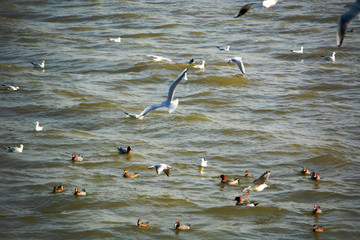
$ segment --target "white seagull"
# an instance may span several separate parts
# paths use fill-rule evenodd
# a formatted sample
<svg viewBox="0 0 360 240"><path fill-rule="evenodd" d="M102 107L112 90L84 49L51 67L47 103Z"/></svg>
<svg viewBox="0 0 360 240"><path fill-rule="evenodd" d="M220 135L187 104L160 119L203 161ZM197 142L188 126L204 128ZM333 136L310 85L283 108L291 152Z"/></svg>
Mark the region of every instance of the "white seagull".
<svg viewBox="0 0 360 240"><path fill-rule="evenodd" d="M169 108L169 113L171 113L175 111L178 105L179 101L178 99L174 100L174 96L176 88L186 73L187 71L187 67L177 78L171 85L168 92L168 96L167 99L160 104L157 104L151 105L144 109L141 113L137 115L129 114L126 112L124 112L126 115L132 118L140 119L144 118L145 115L151 111L161 107L165 107Z"/></svg>
<svg viewBox="0 0 360 240"><path fill-rule="evenodd" d="M229 45L225 48L217 46L217 48L221 51L229 51L230 50L230 46Z"/></svg>
<svg viewBox="0 0 360 240"><path fill-rule="evenodd" d="M303 49L304 49L302 45L300 49L301 50L291 50L291 52L299 54L303 54Z"/></svg>
<svg viewBox="0 0 360 240"><path fill-rule="evenodd" d="M207 163L208 161L203 158L202 158L199 164L199 166L203 167L207 167Z"/></svg>
<svg viewBox="0 0 360 240"><path fill-rule="evenodd" d="M154 55L146 55L149 57L154 58L152 59L156 62L160 62L163 61L174 62L170 59L165 57Z"/></svg>
<svg viewBox="0 0 360 240"><path fill-rule="evenodd" d="M38 121L37 121L33 123L35 125L34 130L37 131L42 131L43 130L43 126L40 126Z"/></svg>
<svg viewBox="0 0 360 240"><path fill-rule="evenodd" d="M266 171L266 172L262 174L259 178L254 181L253 184L243 189L242 192L246 192L244 195L244 200L250 193L251 192L259 192L270 186L266 184L266 182L268 179L270 175L270 171Z"/></svg>
<svg viewBox="0 0 360 240"><path fill-rule="evenodd" d="M23 152L23 144L19 144L21 145L18 147L12 147L8 146L4 149L7 149L9 153L10 152L21 152L19 153Z"/></svg>
<svg viewBox="0 0 360 240"><path fill-rule="evenodd" d="M112 42L119 43L121 42L121 37L116 37L118 38L108 38L108 40Z"/></svg>
<svg viewBox="0 0 360 240"><path fill-rule="evenodd" d="M263 1L257 1L249 3L243 6L242 6L237 15L234 16L234 18L240 17L241 16L248 12L254 4L259 4L266 8L272 9L277 2L279 0L265 0Z"/></svg>
<svg viewBox="0 0 360 240"><path fill-rule="evenodd" d="M332 55L330 56L322 56L324 59L330 61L335 62L335 56L336 52L332 52Z"/></svg>
<svg viewBox="0 0 360 240"><path fill-rule="evenodd" d="M243 61L242 57L235 57L230 59L229 59L228 63L232 62L236 63L242 73L245 74L245 69L242 59Z"/></svg>
<svg viewBox="0 0 360 240"><path fill-rule="evenodd" d="M40 68L44 69L45 67L45 60L42 60L42 63L40 64L35 63L31 62L31 63L34 67L35 68Z"/></svg>
<svg viewBox="0 0 360 240"><path fill-rule="evenodd" d="M198 70L205 70L205 61L203 60L201 64L197 65L195 65L192 67Z"/></svg>
<svg viewBox="0 0 360 240"><path fill-rule="evenodd" d="M170 174L170 170L172 169L171 166L170 166L166 164L156 164L152 166L149 166L148 169L151 169L156 168L156 171L158 175L162 173L163 171L169 178Z"/></svg>
<svg viewBox="0 0 360 240"><path fill-rule="evenodd" d="M359 14L360 10L360 0L357 0L356 2L349 4L350 10L349 10L340 16L338 20L337 33L336 38L338 47L340 47L341 46L345 36L347 27L351 20L357 16Z"/></svg>
<svg viewBox="0 0 360 240"><path fill-rule="evenodd" d="M7 85L3 84L2 86L6 89L10 90L9 91L13 90L14 91L18 90L20 88L17 86Z"/></svg>

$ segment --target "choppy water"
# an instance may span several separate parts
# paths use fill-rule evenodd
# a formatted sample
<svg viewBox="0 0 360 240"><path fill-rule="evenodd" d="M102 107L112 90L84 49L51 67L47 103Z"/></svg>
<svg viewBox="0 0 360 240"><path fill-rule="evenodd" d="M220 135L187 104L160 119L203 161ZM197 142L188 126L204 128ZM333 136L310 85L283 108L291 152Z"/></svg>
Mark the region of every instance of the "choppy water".
<svg viewBox="0 0 360 240"><path fill-rule="evenodd" d="M272 11L256 7L239 19L232 18L244 2L234 1L0 1L0 61L1 83L19 85L19 91L0 90L1 145L25 145L23 153L7 153L4 148L0 153L0 239L22 238L45 239L82 238L161 239L175 238L186 239L359 239L360 206L359 149L360 123L359 18L354 19L348 28L355 28L355 33L348 33L342 48L337 48L335 36L337 17L346 10L343 1L280 1ZM259 193L252 193L249 198L261 202L263 206L255 208L234 207L233 198L253 180L242 178L239 186L222 186L218 177L222 173L232 177L243 176L246 169L258 177L266 170L272 170L268 183L272 187ZM161 103L166 97L169 85L186 66L190 58L207 61L204 73L189 68L188 81L182 81L175 92L180 102L177 110L170 115L165 108L154 111L140 121L126 118L123 112L140 113L148 104ZM157 175L147 166L162 162L173 166L172 176ZM243 77L235 65L227 63L226 59L235 56L243 56L247 74ZM320 174L321 180L316 183L298 173L302 165ZM177 232L172 229L176 220L193 225L190 231ZM133 145L133 154L129 156L118 155L116 147ZM148 53L172 58L175 63L153 62ZM84 197L73 197L74 186L87 189L88 195ZM46 60L46 71L34 70L29 62L40 62ZM123 179L122 173L125 168L140 175L135 179ZM138 218L151 223L151 229L140 229L135 225ZM84 161L79 163L70 162L72 152L84 155ZM311 229L314 222L324 226L326 232L314 234ZM209 161L209 166L200 172L197 164L203 156ZM316 202L325 212L317 217L310 213ZM330 54L337 51L335 63L324 61L320 56ZM62 194L51 194L52 187L63 183L65 190ZM290 54L290 49L299 49L301 44L306 49L303 55ZM33 131L34 120L45 126L42 132ZM229 53L221 53L215 46L232 46ZM120 44L108 42L107 37L123 37Z"/></svg>

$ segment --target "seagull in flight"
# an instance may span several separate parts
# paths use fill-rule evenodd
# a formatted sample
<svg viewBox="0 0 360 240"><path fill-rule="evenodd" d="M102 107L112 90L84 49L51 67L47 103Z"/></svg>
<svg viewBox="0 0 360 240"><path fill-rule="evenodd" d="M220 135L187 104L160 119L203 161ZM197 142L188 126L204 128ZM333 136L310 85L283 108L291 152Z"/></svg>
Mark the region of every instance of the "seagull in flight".
<svg viewBox="0 0 360 240"><path fill-rule="evenodd" d="M266 184L266 182L268 179L270 175L270 171L266 171L266 172L262 174L259 178L254 181L253 184L243 189L242 192L246 192L244 195L244 200L250 193L251 192L259 192L270 186Z"/></svg>
<svg viewBox="0 0 360 240"><path fill-rule="evenodd" d="M165 57L154 55L148 55L148 57L154 58L152 59L156 62L160 62L163 61L174 62L170 59Z"/></svg>
<svg viewBox="0 0 360 240"><path fill-rule="evenodd" d="M232 62L236 63L242 73L245 74L245 69L242 59L243 61L242 57L235 57L230 59L229 59L228 63Z"/></svg>
<svg viewBox="0 0 360 240"><path fill-rule="evenodd" d="M155 168L158 175L160 175L163 171L169 178L170 174L170 170L172 169L171 166L170 166L166 164L156 164L152 166L147 167L149 168L147 169L151 169Z"/></svg>
<svg viewBox="0 0 360 240"><path fill-rule="evenodd" d="M45 59L44 61L43 59L41 64L31 62L31 63L34 67L35 68L40 68L44 69L45 67Z"/></svg>
<svg viewBox="0 0 360 240"><path fill-rule="evenodd" d="M237 15L234 16L234 18L240 17L241 16L248 12L254 4L259 4L266 8L269 8L271 10L277 2L279 0L266 0L262 1L257 1L249 3L243 6L242 6Z"/></svg>
<svg viewBox="0 0 360 240"><path fill-rule="evenodd" d="M357 0L356 2L349 4L350 10L349 10L340 16L338 20L337 33L336 38L338 47L340 47L341 46L345 36L347 27L351 20L357 16L359 14L360 10L360 0Z"/></svg>
<svg viewBox="0 0 360 240"><path fill-rule="evenodd" d="M171 113L175 111L178 105L179 101L178 99L174 100L174 96L176 88L182 79L185 75L188 69L186 68L177 78L171 85L168 92L168 96L167 99L160 104L157 104L151 105L144 109L140 114L136 115L125 112L124 113L131 118L140 119L144 118L145 115L149 113L149 112L158 108L165 107L169 108L169 113Z"/></svg>

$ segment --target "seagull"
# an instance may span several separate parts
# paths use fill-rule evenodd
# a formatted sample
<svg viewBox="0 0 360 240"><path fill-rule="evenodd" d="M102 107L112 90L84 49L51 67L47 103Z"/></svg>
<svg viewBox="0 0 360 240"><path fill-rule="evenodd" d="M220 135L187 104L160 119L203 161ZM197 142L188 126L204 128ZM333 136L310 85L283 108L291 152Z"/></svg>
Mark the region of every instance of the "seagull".
<svg viewBox="0 0 360 240"><path fill-rule="evenodd" d="M237 15L234 16L234 18L240 17L241 16L248 12L254 4L259 4L266 8L272 9L277 2L279 0L265 0L263 1L258 1L249 3L243 6L242 6Z"/></svg>
<svg viewBox="0 0 360 240"><path fill-rule="evenodd" d="M244 196L245 196L244 199L251 193L249 192L259 192L270 186L266 184L266 182L268 179L270 175L270 171L266 171L266 172L262 174L259 178L254 181L253 184L243 189L242 192L246 192Z"/></svg>
<svg viewBox="0 0 360 240"><path fill-rule="evenodd" d="M35 125L34 130L37 131L42 131L43 130L43 126L40 126L38 121L37 121L33 123Z"/></svg>
<svg viewBox="0 0 360 240"><path fill-rule="evenodd" d="M229 51L230 50L230 46L229 45L225 48L217 46L217 48L221 51Z"/></svg>
<svg viewBox="0 0 360 240"><path fill-rule="evenodd" d="M203 158L202 158L199 165L201 167L207 167L207 163L208 161Z"/></svg>
<svg viewBox="0 0 360 240"><path fill-rule="evenodd" d="M149 166L148 169L151 169L156 168L156 171L158 175L162 173L160 172L164 172L169 178L170 174L170 170L172 169L171 166L170 166L166 164L156 164L152 166Z"/></svg>
<svg viewBox="0 0 360 240"><path fill-rule="evenodd" d="M10 90L9 91L13 90L14 91L18 90L20 88L17 86L7 85L3 84L2 86L6 89Z"/></svg>
<svg viewBox="0 0 360 240"><path fill-rule="evenodd" d="M12 147L8 146L4 149L7 149L9 153L10 152L21 152L19 153L23 152L23 144L19 144L21 145L18 147Z"/></svg>
<svg viewBox="0 0 360 240"><path fill-rule="evenodd" d="M156 62L158 62L165 61L163 60L170 62L174 62L170 59L165 57L154 55L147 55L152 58L154 58L152 59Z"/></svg>
<svg viewBox="0 0 360 240"><path fill-rule="evenodd" d="M118 38L108 38L109 41L119 43L121 42L121 37L116 37Z"/></svg>
<svg viewBox="0 0 360 240"><path fill-rule="evenodd" d="M330 56L322 56L324 59L330 61L335 62L335 56L336 52L332 52L332 55Z"/></svg>
<svg viewBox="0 0 360 240"><path fill-rule="evenodd" d="M201 64L197 65L195 65L192 67L198 70L205 70L205 61L203 60Z"/></svg>
<svg viewBox="0 0 360 240"><path fill-rule="evenodd" d="M360 10L360 0L357 0L356 2L349 4L350 10L349 10L340 16L338 20L337 33L336 38L338 47L340 47L341 46L345 36L347 27L351 20L357 16L359 14Z"/></svg>
<svg viewBox="0 0 360 240"><path fill-rule="evenodd" d="M31 62L31 63L34 67L35 68L40 68L44 69L45 67L45 60L42 60L42 63L40 64L35 63Z"/></svg>
<svg viewBox="0 0 360 240"><path fill-rule="evenodd" d="M299 54L303 54L303 46L301 46L300 50L291 50L291 52Z"/></svg>
<svg viewBox="0 0 360 240"><path fill-rule="evenodd" d="M241 197L237 196L239 197L235 197L234 201L236 201L236 204L234 205L238 206L251 207L255 207L259 204L258 202L250 201L246 202L242 202Z"/></svg>
<svg viewBox="0 0 360 240"><path fill-rule="evenodd" d="M167 99L160 104L156 104L148 106L147 108L143 110L140 114L136 115L130 114L126 112L124 112L126 115L132 118L140 119L144 118L145 115L151 111L161 107L165 107L169 108L169 113L171 113L175 111L178 105L179 101L178 99L174 100L174 96L176 88L186 73L187 71L187 67L177 78L171 85L168 92L168 96Z"/></svg>
<svg viewBox="0 0 360 240"><path fill-rule="evenodd" d="M245 69L242 59L243 61L242 57L235 57L230 59L229 58L228 63L232 62L236 63L242 73L245 74Z"/></svg>

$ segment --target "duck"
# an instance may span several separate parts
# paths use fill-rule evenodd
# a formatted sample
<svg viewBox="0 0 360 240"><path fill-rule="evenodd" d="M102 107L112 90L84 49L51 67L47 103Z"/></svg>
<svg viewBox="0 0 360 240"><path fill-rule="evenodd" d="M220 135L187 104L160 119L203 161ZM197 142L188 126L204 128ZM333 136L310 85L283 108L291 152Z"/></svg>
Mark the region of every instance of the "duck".
<svg viewBox="0 0 360 240"><path fill-rule="evenodd" d="M12 147L8 146L4 149L7 149L8 152L19 152L19 153L23 152L23 148L24 148L23 144L20 144L19 147Z"/></svg>
<svg viewBox="0 0 360 240"><path fill-rule="evenodd" d="M131 145L130 147L129 145L126 150L121 147L118 147L118 150L119 154L130 154L132 149Z"/></svg>
<svg viewBox="0 0 360 240"><path fill-rule="evenodd" d="M246 170L245 173L245 175L243 176L248 177L253 177L253 175L248 172L250 171Z"/></svg>
<svg viewBox="0 0 360 240"><path fill-rule="evenodd" d="M149 222L143 222L139 219L138 218L137 225L137 226L142 227L149 227L149 225L150 227Z"/></svg>
<svg viewBox="0 0 360 240"><path fill-rule="evenodd" d="M75 190L74 195L81 196L85 196L86 195L86 191L87 190L83 189L80 191L79 192L78 187L75 187Z"/></svg>
<svg viewBox="0 0 360 240"><path fill-rule="evenodd" d="M268 179L270 175L270 171L266 171L257 179L253 182L253 184L243 189L242 192L246 192L244 195L244 200L250 193L251 192L258 192L262 191L266 188L271 187L265 183Z"/></svg>
<svg viewBox="0 0 360 240"><path fill-rule="evenodd" d="M310 179L318 181L316 180L320 180L320 176L315 172L313 172L311 177L310 178Z"/></svg>
<svg viewBox="0 0 360 240"><path fill-rule="evenodd" d="M188 229L190 229L190 224L185 224L181 225L180 222L181 221L176 221L175 225L175 229L183 230Z"/></svg>
<svg viewBox="0 0 360 240"><path fill-rule="evenodd" d="M259 203L252 201L246 202L242 202L241 197L237 196L239 197L235 197L234 201L236 201L236 205L235 203L236 206L252 207L256 207Z"/></svg>
<svg viewBox="0 0 360 240"><path fill-rule="evenodd" d="M303 168L300 172L301 174L306 175L310 175L310 171L305 167L303 167Z"/></svg>
<svg viewBox="0 0 360 240"><path fill-rule="evenodd" d="M317 214L321 214L322 212L322 210L318 204L315 204L313 209L312 212L312 213Z"/></svg>
<svg viewBox="0 0 360 240"><path fill-rule="evenodd" d="M322 226L317 226L315 223L313 226L313 232L323 232L324 230Z"/></svg>
<svg viewBox="0 0 360 240"><path fill-rule="evenodd" d="M199 164L200 167L207 167L207 163L208 161L204 159L206 158L202 158Z"/></svg>
<svg viewBox="0 0 360 240"><path fill-rule="evenodd" d="M219 176L222 180L221 179L221 183L223 183L231 185L236 185L238 184L240 180L239 178L237 179L226 179L226 176L223 174Z"/></svg>
<svg viewBox="0 0 360 240"><path fill-rule="evenodd" d="M63 188L64 190L63 185L58 185L60 186L54 186L53 191L51 192L56 193L58 193L63 192Z"/></svg>
<svg viewBox="0 0 360 240"><path fill-rule="evenodd" d="M37 131L42 131L43 130L43 126L40 126L39 122L37 121L33 123L35 125L34 130Z"/></svg>
<svg viewBox="0 0 360 240"><path fill-rule="evenodd" d="M45 67L45 60L42 60L42 63L40 64L35 63L31 62L31 63L34 67L35 68L40 68L44 69Z"/></svg>
<svg viewBox="0 0 360 240"><path fill-rule="evenodd" d="M81 155L77 155L74 153L73 152L72 159L74 161L79 161L79 162L83 161L83 156Z"/></svg>
<svg viewBox="0 0 360 240"><path fill-rule="evenodd" d="M128 171L126 168L124 171L123 177L128 178L136 178L138 175L138 173L128 173Z"/></svg>

